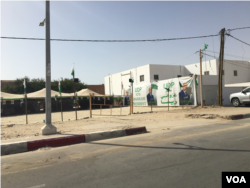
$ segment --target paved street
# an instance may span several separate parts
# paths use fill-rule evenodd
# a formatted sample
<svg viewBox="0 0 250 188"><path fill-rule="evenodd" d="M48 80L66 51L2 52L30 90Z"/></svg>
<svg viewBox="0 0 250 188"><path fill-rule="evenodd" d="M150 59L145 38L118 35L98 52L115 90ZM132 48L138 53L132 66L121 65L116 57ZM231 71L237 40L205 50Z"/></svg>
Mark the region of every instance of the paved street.
<svg viewBox="0 0 250 188"><path fill-rule="evenodd" d="M1 157L2 171L1 180L2 188L26 188L51 187L49 188L70 187L76 188L85 187L106 187L110 188L129 187L139 188L142 187L153 187L190 188L194 187L205 188L213 188L221 187L221 171L250 171L250 119L233 121L213 121L209 124L201 126L191 126L176 128L171 127L168 131L168 125L160 130L145 134L98 141L63 147L55 148L5 156Z"/></svg>

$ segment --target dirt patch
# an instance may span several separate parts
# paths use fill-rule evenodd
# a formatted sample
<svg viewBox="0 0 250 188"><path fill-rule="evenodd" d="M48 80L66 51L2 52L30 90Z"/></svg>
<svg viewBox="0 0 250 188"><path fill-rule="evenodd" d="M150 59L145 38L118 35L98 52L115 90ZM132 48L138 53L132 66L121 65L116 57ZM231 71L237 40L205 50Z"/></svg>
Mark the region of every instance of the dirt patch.
<svg viewBox="0 0 250 188"><path fill-rule="evenodd" d="M230 120L234 119L230 116L223 116L215 114L186 114L185 116L186 118L197 119L197 118L202 119L219 119Z"/></svg>
<svg viewBox="0 0 250 188"><path fill-rule="evenodd" d="M78 120L75 120L75 112L63 112L63 123L61 120L61 112L52 113L52 124L57 127L57 133L67 135L76 132L87 133L101 131L107 131L117 129L123 129L146 126L153 126L157 127L158 124L163 124L174 122L180 123L189 120L194 121L197 119L201 120L202 119L210 121L209 119L217 119L222 121L231 119L230 116L237 114L243 114L250 113L250 107L243 107L237 108L231 107L209 106L205 106L204 108L198 107L169 107L169 112L167 107L153 107L153 112L151 112L151 107L134 107L134 114L126 116L97 116L93 115L93 118L89 118L89 111L77 111ZM28 120L29 124L25 124L26 120L25 115L19 116L1 117L1 140L26 137L36 137L41 135L41 127L44 126L43 120L45 119L45 114L33 114L28 116ZM117 108L112 109L112 115L128 114L130 109L126 107L121 108L123 109ZM110 109L102 109L102 114L110 115ZM93 114L100 114L100 110L93 110Z"/></svg>

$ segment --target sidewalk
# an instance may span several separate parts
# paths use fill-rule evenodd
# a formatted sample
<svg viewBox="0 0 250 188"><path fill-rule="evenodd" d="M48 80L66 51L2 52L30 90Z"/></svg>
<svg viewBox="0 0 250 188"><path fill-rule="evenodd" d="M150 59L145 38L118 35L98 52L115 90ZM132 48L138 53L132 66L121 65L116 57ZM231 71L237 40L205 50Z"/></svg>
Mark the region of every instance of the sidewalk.
<svg viewBox="0 0 250 188"><path fill-rule="evenodd" d="M166 130L176 129L184 127L201 126L215 122L236 120L237 119L250 118L250 108L244 107L239 108L229 107L222 107L214 106L201 108L199 107L194 108L190 107L178 108L172 108L169 112L167 109L157 108L153 109L153 113L150 112L151 108L134 108L134 114L132 115L119 117L119 116L104 117L100 116L93 116L93 118L67 121L63 122L57 121L52 123L57 127L58 134L47 136L41 136L41 128L45 123L19 124L1 124L1 141L2 155L7 154L28 151L47 146L60 146L97 140L130 135L136 133L140 133L148 131L152 132ZM20 116L16 117L7 117L1 118L1 121L6 122L11 122L13 118L20 118ZM55 117L53 113L51 117ZM141 129L134 129L139 127Z"/></svg>
<svg viewBox="0 0 250 188"><path fill-rule="evenodd" d="M220 116L225 116L240 115L235 118L240 118L244 117L243 114L250 114L250 107L242 107L238 108L232 107L225 107L211 106L202 108L198 107L194 108L190 107L172 107L169 112L167 108L153 108L153 113L148 113L151 111L151 107L134 107L134 113L136 114L125 116L93 116L93 118L83 119L83 116L87 116L86 111L78 112L78 121L75 120L75 112L64 112L64 121L62 122L60 121L61 117L61 113L52 113L52 124L57 127L57 132L64 134L70 134L73 132L80 132L87 133L99 131L105 131L117 129L124 129L143 126L147 126L163 123L178 122L190 120L195 121L206 118L203 116L213 117L208 120L217 119L221 121L226 120L231 118L223 118ZM41 127L44 126L43 120L46 114L34 114L28 116L28 120L30 124L26 124L21 121L26 116L21 116L1 117L1 141L11 139L30 137L37 137L41 135ZM103 114L110 113L110 109L103 109ZM128 108L125 107L121 112L127 113ZM193 114L194 118L186 117L191 114ZM116 111L120 113L120 109L114 109L114 113ZM93 114L97 114L98 113L97 109ZM67 119L68 116L72 119Z"/></svg>
<svg viewBox="0 0 250 188"><path fill-rule="evenodd" d="M129 136L129 135L145 133L147 132L146 127L136 127L138 128L122 129L118 130L102 131L85 134L86 133L79 133L63 134L59 134L44 136L39 136L35 138L33 137L22 138L6 140L1 143L1 156L6 155L24 152L35 150L44 147L56 147L69 145L81 143L94 141L98 140L107 139L125 136Z"/></svg>

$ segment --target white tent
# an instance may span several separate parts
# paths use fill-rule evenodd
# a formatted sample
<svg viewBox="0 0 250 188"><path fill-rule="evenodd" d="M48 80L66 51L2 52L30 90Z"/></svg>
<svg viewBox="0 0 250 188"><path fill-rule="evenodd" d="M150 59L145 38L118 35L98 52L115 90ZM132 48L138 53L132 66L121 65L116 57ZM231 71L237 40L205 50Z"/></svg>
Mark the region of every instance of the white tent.
<svg viewBox="0 0 250 188"><path fill-rule="evenodd" d="M19 99L23 99L24 98L24 94L13 94L2 92L1 93L1 98L6 100L10 99L9 100Z"/></svg>
<svg viewBox="0 0 250 188"><path fill-rule="evenodd" d="M45 98L46 96L46 88L43 89L32 93L28 93L27 95L27 98ZM55 97L57 95L59 98L60 96L60 95L58 91L51 90L51 97ZM74 95L66 93L61 93L61 96L64 97L71 97Z"/></svg>
<svg viewBox="0 0 250 188"><path fill-rule="evenodd" d="M90 92L92 95L99 96L105 96L103 95L102 95L89 89L83 89L79 91L77 91L77 96L89 96ZM71 93L71 95L74 95L74 93Z"/></svg>

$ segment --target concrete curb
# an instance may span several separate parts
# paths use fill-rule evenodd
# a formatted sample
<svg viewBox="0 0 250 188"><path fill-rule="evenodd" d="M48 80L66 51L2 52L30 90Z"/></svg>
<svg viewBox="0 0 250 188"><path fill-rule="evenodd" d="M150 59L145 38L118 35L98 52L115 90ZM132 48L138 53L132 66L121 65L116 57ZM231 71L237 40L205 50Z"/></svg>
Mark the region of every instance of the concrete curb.
<svg viewBox="0 0 250 188"><path fill-rule="evenodd" d="M117 130L105 131L95 132L87 134L71 135L69 136L52 138L36 140L28 141L17 142L4 144L1 144L1 156L18 153L31 151L34 150L38 149L42 147L57 147L75 144L94 141L99 140L113 138L132 135L134 134L145 133L146 131L146 127L140 127L138 128L134 128L122 130Z"/></svg>
<svg viewBox="0 0 250 188"><path fill-rule="evenodd" d="M244 119L245 118L250 118L250 114L237 114L239 115L234 115L230 116L232 120Z"/></svg>

